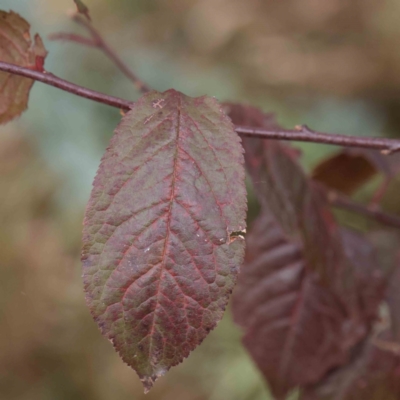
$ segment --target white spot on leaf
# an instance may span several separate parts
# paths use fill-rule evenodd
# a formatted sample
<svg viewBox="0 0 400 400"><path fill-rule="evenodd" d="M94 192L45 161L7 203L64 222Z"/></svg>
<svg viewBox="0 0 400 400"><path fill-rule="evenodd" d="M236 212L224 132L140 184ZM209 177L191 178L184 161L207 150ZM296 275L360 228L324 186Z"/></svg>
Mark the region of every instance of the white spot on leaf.
<svg viewBox="0 0 400 400"><path fill-rule="evenodd" d="M161 109L165 106L162 104L166 101L163 99L159 99L157 100L156 100L152 102L152 106L153 108L157 108Z"/></svg>

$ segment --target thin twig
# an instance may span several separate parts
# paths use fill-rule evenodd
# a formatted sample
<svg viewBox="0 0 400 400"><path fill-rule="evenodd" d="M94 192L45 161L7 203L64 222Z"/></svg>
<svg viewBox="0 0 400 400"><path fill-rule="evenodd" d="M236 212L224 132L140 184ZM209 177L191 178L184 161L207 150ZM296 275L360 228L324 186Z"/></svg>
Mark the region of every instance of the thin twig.
<svg viewBox="0 0 400 400"><path fill-rule="evenodd" d="M354 201L346 196L336 192L330 191L328 194L328 198L332 206L336 208L340 208L352 212L371 218L380 223L400 229L400 217L382 211L379 207L375 206L373 207L364 205Z"/></svg>
<svg viewBox="0 0 400 400"><path fill-rule="evenodd" d="M367 148L380 150L386 154L393 153L400 150L400 141L391 139L362 137L336 134L330 134L313 131L305 125L301 125L292 130L272 130L261 128L255 128L243 126L236 126L236 132L244 136L256 137L266 139L273 139L308 142L320 143L351 147Z"/></svg>
<svg viewBox="0 0 400 400"><path fill-rule="evenodd" d="M351 147L361 147L382 150L391 151L400 147L400 141L394 139L370 138L323 133L311 131L308 127L301 130L287 130L275 131L259 128L254 128L242 126L235 127L237 133L243 136L294 141L302 141L329 144L333 144ZM0 71L7 72L33 79L85 98L125 110L129 110L134 103L117 97L111 96L89 89L76 85L47 72L41 72L0 61Z"/></svg>
<svg viewBox="0 0 400 400"><path fill-rule="evenodd" d="M129 110L134 103L117 97L107 95L102 93L85 88L62 79L50 73L45 72L41 72L11 64L0 61L0 71L3 71L33 79L60 89L91 100L105 104L125 110Z"/></svg>
<svg viewBox="0 0 400 400"><path fill-rule="evenodd" d="M387 191L389 186L391 182L392 176L386 176L385 174L383 182L378 186L378 187L373 194L372 198L369 204L370 207L378 207Z"/></svg>
<svg viewBox="0 0 400 400"><path fill-rule="evenodd" d="M57 32L59 33L50 34L48 37L49 40L55 41L55 40L72 42L87 46L92 47L98 48L98 44L95 40L84 37L83 36L71 33Z"/></svg>
<svg viewBox="0 0 400 400"><path fill-rule="evenodd" d="M136 76L136 75L122 60L117 54L105 41L99 32L91 23L88 19L82 17L78 14L73 15L73 20L85 28L90 33L92 40L85 38L81 36L67 33L56 33L49 36L49 40L57 40L70 41L84 45L97 48L104 52L107 57L118 67L125 76L133 82L135 86L140 92L145 93L151 89Z"/></svg>

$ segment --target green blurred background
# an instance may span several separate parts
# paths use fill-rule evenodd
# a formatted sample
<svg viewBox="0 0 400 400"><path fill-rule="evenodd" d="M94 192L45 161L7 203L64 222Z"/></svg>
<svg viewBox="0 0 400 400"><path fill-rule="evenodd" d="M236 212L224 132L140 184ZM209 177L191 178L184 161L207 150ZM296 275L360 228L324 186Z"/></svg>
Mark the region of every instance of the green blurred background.
<svg viewBox="0 0 400 400"><path fill-rule="evenodd" d="M100 158L120 118L119 111L37 83L32 90L28 111L18 120L0 127L0 349L0 400L122 400L126 399L169 400L271 400L261 376L240 344L240 331L233 323L229 309L218 327L190 357L160 380L145 398L136 374L122 363L109 342L102 338L84 303L79 257L82 216ZM206 94L225 100L249 103L277 113L278 121L288 127L303 123L328 132L395 137L400 131L400 1L391 0L86 0L94 22L109 42L146 83L161 91L172 87L194 96ZM17 11L32 24L32 31L41 33L49 52L45 69L78 84L132 100L139 97L133 86L99 51L46 40L48 34L58 31L82 32L69 19L66 12L75 10L72 0L0 0L0 9ZM304 165L308 169L336 148L332 146L302 145ZM400 212L399 198L392 193L387 203L392 212Z"/></svg>

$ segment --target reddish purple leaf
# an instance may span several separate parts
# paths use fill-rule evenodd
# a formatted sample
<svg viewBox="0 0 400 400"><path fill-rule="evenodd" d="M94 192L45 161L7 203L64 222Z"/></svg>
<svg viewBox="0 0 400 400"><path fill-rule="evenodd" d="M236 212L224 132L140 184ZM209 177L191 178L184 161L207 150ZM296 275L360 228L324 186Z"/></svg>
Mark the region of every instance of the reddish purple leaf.
<svg viewBox="0 0 400 400"><path fill-rule="evenodd" d="M394 339L400 344L400 289L400 254L398 254L397 260L397 266L393 272L388 288L386 297L388 304L390 312L390 316L391 328Z"/></svg>
<svg viewBox="0 0 400 400"><path fill-rule="evenodd" d="M366 149L346 148L324 160L315 167L312 174L314 180L323 184L328 188L350 195L367 183L377 174L380 173L384 176L384 181L377 190L373 197L374 202L379 203L386 191L390 182L396 174L400 172L400 155L397 153L388 156L374 150Z"/></svg>
<svg viewBox="0 0 400 400"><path fill-rule="evenodd" d="M400 342L399 329L400 323L399 319L400 301L398 290L400 281L399 264L400 260L398 250L398 236L395 232L385 231L377 231L368 236L378 251L379 265L383 275L390 278L386 293L386 298L389 306L390 314L389 319L383 319L376 324L370 336L369 340L364 343L354 352L350 363L329 374L326 378L316 385L306 388L300 400L396 400L400 398ZM386 329L389 324L391 329Z"/></svg>
<svg viewBox="0 0 400 400"><path fill-rule="evenodd" d="M350 364L330 374L328 378L314 387L307 388L301 396L301 400L398 400L400 397L400 361L399 348L390 341L390 335L386 332L378 338L372 337L358 353Z"/></svg>
<svg viewBox="0 0 400 400"><path fill-rule="evenodd" d="M354 276L356 285L352 288L357 294L359 310L362 314L363 320L369 330L378 317L378 308L384 298L387 284L388 273L382 265L382 261L379 252L383 250L378 248L369 235L365 235L349 229L341 228L341 234L342 244L345 254L350 262ZM344 287L347 282L343 282Z"/></svg>
<svg viewBox="0 0 400 400"><path fill-rule="evenodd" d="M302 249L298 244L289 240L271 214L265 213L257 220L247 237L247 248L245 261L234 296L233 308L235 319L245 329L244 344L268 381L272 391L277 398L284 398L288 390L305 383L316 382L323 377L329 368L344 363L346 359L348 346L346 333L343 328L347 322L347 317L339 299L318 282L318 277L307 270Z"/></svg>
<svg viewBox="0 0 400 400"><path fill-rule="evenodd" d="M389 178L393 178L396 174L400 172L400 156L397 152L390 155L385 155L378 151L369 149L361 148L344 148L341 152L334 155L328 160L332 160L344 154L348 156L349 160L352 158L356 161L357 158L364 158L364 160L368 162L379 172L385 175ZM349 167L352 169L357 166L349 164ZM333 170L332 173L336 173Z"/></svg>
<svg viewBox="0 0 400 400"><path fill-rule="evenodd" d="M297 154L291 148L274 141L244 139L246 163L262 208L262 213L247 238L246 258L234 297L234 314L236 321L245 328L244 343L269 383L276 398L283 398L291 388L317 382L331 369L348 361L350 349L367 335L372 321L376 318L377 308L383 296L383 281L379 274L372 246L360 236L352 232L342 232L334 221L326 198L304 174L297 162Z"/></svg>
<svg viewBox="0 0 400 400"><path fill-rule="evenodd" d="M399 289L400 285L400 254L399 250L400 232L394 229L395 230L383 230L371 232L369 235L370 239L378 250L382 272L387 278L387 286L385 299L387 303L389 311L389 319L392 338L400 344L400 293Z"/></svg>
<svg viewBox="0 0 400 400"><path fill-rule="evenodd" d="M248 234L246 256L234 295L233 308L235 319L245 329L244 344L269 383L276 398L284 398L288 391L292 388L318 382L332 368L347 362L350 348L364 337L369 328L370 323L376 316L376 311L383 295L382 279L375 280L374 255L370 247L363 241L358 248L352 248L353 243L363 240L352 232L345 231L344 241L354 256L359 258L358 284L352 289L359 293L360 315L349 315L349 311L343 300L330 288L322 283L305 256L300 243L287 237L272 214L264 211Z"/></svg>
<svg viewBox="0 0 400 400"><path fill-rule="evenodd" d="M361 187L377 174L378 170L372 161L363 154L344 151L342 151L329 158L325 159L316 166L312 173L312 178L316 181L325 185L327 188L336 190L349 195L353 193Z"/></svg>
<svg viewBox="0 0 400 400"><path fill-rule="evenodd" d="M368 233L368 239L373 245L378 256L378 264L382 275L386 282L386 288L385 299L388 306L391 332L392 338L400 344L400 293L399 289L400 285L400 254L399 250L400 236L400 232L396 229L381 229Z"/></svg>
<svg viewBox="0 0 400 400"><path fill-rule="evenodd" d="M287 145L283 145L277 141L244 138L243 143L245 150L246 167L252 179L254 189L261 205L266 206L276 219L285 234L293 240L302 244L306 256L313 268L325 282L331 286L336 285L340 293L343 286L343 278L348 281L354 279L342 246L338 227L330 210L329 205L324 195L305 175L297 161L298 152ZM352 295L346 291L345 295Z"/></svg>
<svg viewBox="0 0 400 400"><path fill-rule="evenodd" d="M151 92L142 97L122 120L102 160L86 212L83 243L84 282L88 305L103 334L110 339L125 362L136 370L146 389L150 389L155 380L173 366L179 363L202 341L221 318L234 285L244 251L244 239L237 234L245 229L246 195L244 184L243 152L238 135L216 100L208 97L191 98L173 90L162 93Z"/></svg>
<svg viewBox="0 0 400 400"><path fill-rule="evenodd" d="M306 387L300 400L397 400L400 396L400 347L399 322L400 299L398 292L400 282L398 245L399 239L396 231L372 231L368 236L369 242L372 242L378 256L377 265L380 271L368 271L368 266L372 266L366 260L370 258L370 250L360 243L357 237L346 235L345 241L349 256L357 260L358 271L361 276L360 283L363 302L366 309L372 309L372 303L379 304L381 296L378 292L382 292L373 286L382 275L386 286L389 278L389 284L386 290L386 297L390 313L388 317L376 323L372 330L370 339L354 350L352 356L352 360L347 364L331 373L320 382L313 386ZM376 334L388 327L390 324L390 328L380 335Z"/></svg>

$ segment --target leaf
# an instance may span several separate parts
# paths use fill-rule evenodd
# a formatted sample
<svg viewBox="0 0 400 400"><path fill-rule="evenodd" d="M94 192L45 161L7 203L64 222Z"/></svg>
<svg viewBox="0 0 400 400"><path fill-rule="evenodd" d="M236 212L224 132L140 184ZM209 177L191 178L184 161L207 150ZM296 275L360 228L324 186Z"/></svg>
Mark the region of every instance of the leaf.
<svg viewBox="0 0 400 400"><path fill-rule="evenodd" d="M234 297L234 318L245 330L244 343L250 353L268 381L275 396L280 399L285 397L289 390L295 387L317 382L331 369L345 363L348 359L350 350L366 336L377 313L377 308L383 296L383 281L379 275L372 246L354 232L343 231L336 225L325 197L305 175L297 162L297 153L276 141L244 139L246 164L262 207L262 213L247 237L247 248L245 261Z"/></svg>
<svg viewBox="0 0 400 400"><path fill-rule="evenodd" d="M381 254L379 262L383 275L390 278L386 293L386 299L388 303L390 313L388 321L383 318L375 324L369 339L358 348L354 353L350 363L332 372L323 380L316 385L305 388L300 400L397 400L400 396L400 367L399 310L399 299L398 290L400 275L399 260L397 248L393 248L399 241L394 232L386 231L378 231L368 235ZM350 243L349 247L355 248ZM388 330L388 322L390 326Z"/></svg>
<svg viewBox="0 0 400 400"><path fill-rule="evenodd" d="M36 35L32 44L29 30L30 26L26 21L17 14L12 11L8 13L0 10L0 61L38 70L43 70L44 60L47 54L40 37ZM33 80L0 71L0 123L5 123L20 115L27 107L28 99L30 90L33 84Z"/></svg>
<svg viewBox="0 0 400 400"><path fill-rule="evenodd" d="M314 180L324 184L327 187L349 195L353 193L359 188L370 180L378 172L374 165L367 158L360 154L354 154L346 152L340 152L332 157L324 160L315 167L312 174Z"/></svg>
<svg viewBox="0 0 400 400"><path fill-rule="evenodd" d="M387 331L383 335L384 339L370 338L351 364L334 372L325 380L320 384L306 389L302 395L300 400L398 400L400 397L400 355L390 350L390 337Z"/></svg>
<svg viewBox="0 0 400 400"><path fill-rule="evenodd" d="M387 179L393 178L396 174L400 172L400 156L396 153L390 156L384 155L374 150L366 149L357 149L347 148L324 160L315 167L312 173L312 178L316 181L322 183L329 188L350 195L360 188L378 173L382 173Z"/></svg>
<svg viewBox="0 0 400 400"><path fill-rule="evenodd" d="M387 292L386 299L389 307L390 313L390 318L392 334L394 339L400 344L400 293L399 289L400 281L400 254L397 254L396 266L391 277Z"/></svg>
<svg viewBox="0 0 400 400"><path fill-rule="evenodd" d="M400 296L399 292L400 280L400 254L399 250L400 232L396 229L378 229L368 233L368 241L373 244L376 253L378 257L378 266L386 284L385 299L389 311L388 315L390 328L392 339L400 344Z"/></svg>
<svg viewBox="0 0 400 400"><path fill-rule="evenodd" d="M371 239L370 235L365 235L350 229L341 228L340 233L344 254L350 262L355 281L355 285L353 289L357 294L360 311L363 316L363 320L366 324L369 331L378 317L379 306L384 298L389 274L381 264L382 260L380 252L384 249L379 248ZM346 285L345 281L342 285Z"/></svg>
<svg viewBox="0 0 400 400"><path fill-rule="evenodd" d="M301 400L356 400L360 399L367 400L397 400L400 396L400 342L399 329L400 323L399 319L400 299L398 293L400 274L400 254L398 250L398 234L395 230L391 231L386 230L371 232L368 237L376 249L379 257L378 264L385 280L389 279L385 295L390 313L389 318L382 318L376 323L368 340L364 343L354 352L351 362L334 371L319 383L304 390ZM373 298L373 291L369 294L365 292L366 297ZM349 248L354 246L349 242Z"/></svg>
<svg viewBox="0 0 400 400"><path fill-rule="evenodd" d="M347 349L342 330L346 317L341 310L338 299L318 283L317 277L307 271L302 249L297 243L288 241L284 233L270 213L264 213L256 222L247 237L247 246L246 257L233 298L233 309L235 321L245 329L244 344L267 380L274 395L279 399L284 398L290 389L311 382L317 382L331 367L344 363L346 359Z"/></svg>
<svg viewBox="0 0 400 400"><path fill-rule="evenodd" d="M400 280L400 254L399 249L400 233L397 229L390 230L386 229L372 232L369 235L371 240L379 251L381 270L386 277L388 282L385 295L385 299L388 307L389 315L389 322L392 339L400 345L400 294L399 290Z"/></svg>
<svg viewBox="0 0 400 400"><path fill-rule="evenodd" d="M91 17L90 16L88 7L80 0L74 0L75 5L76 4L78 12L83 15L90 21L91 21Z"/></svg>
<svg viewBox="0 0 400 400"><path fill-rule="evenodd" d="M362 318L349 315L348 310L342 299L333 290L322 283L308 262L301 246L295 241L289 240L273 216L265 210L251 229L246 239L247 244L246 257L233 298L233 310L235 319L245 330L243 342L270 385L272 391L278 399L283 398L291 388L318 382L330 369L346 363L349 357L349 350L362 339L369 328L368 323L376 317L376 311L383 295L382 281L376 278L376 269L373 262L374 258L370 247L363 243L364 251L356 251L349 239L354 233L347 231L343 239L345 243L349 240L349 247L359 259L360 270L358 283L352 288L360 293L358 298L362 309L358 312L363 314Z"/></svg>
<svg viewBox="0 0 400 400"><path fill-rule="evenodd" d="M262 112L259 108L251 106L240 104L227 102L222 104L225 111L233 121L235 125L239 125L257 127L265 127L271 129L280 129L280 127L276 121L274 113L266 113Z"/></svg>
<svg viewBox="0 0 400 400"><path fill-rule="evenodd" d="M268 211L272 213L286 235L294 240L303 242L305 253L314 269L328 285L336 284L339 289L342 285L342 279L350 272L343 260L347 260L338 235L339 230L324 194L305 175L297 161L298 152L290 147L273 140L252 139L244 138L243 143L245 150L246 167L252 179L254 189L262 206L267 207ZM233 119L234 124L237 120Z"/></svg>
<svg viewBox="0 0 400 400"><path fill-rule="evenodd" d="M216 100L208 97L191 98L173 90L162 93L151 92L142 97L123 118L101 162L87 209L84 223L83 246L84 283L88 305L103 334L109 338L125 362L136 370L147 391L158 377L180 362L202 341L221 318L244 256L244 239L237 234L245 229L246 200L242 149L239 136Z"/></svg>

